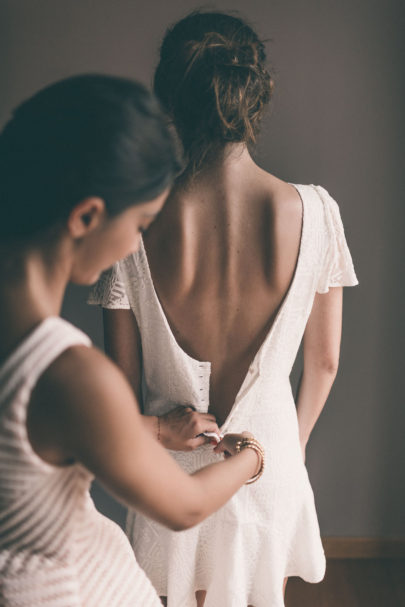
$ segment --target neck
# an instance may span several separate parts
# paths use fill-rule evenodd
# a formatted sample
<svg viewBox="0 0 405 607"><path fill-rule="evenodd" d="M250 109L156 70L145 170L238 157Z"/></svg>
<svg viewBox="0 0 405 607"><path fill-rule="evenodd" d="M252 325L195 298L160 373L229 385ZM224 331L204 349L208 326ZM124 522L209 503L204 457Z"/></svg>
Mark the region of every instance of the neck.
<svg viewBox="0 0 405 607"><path fill-rule="evenodd" d="M152 251L158 251L162 236L165 240L165 246L173 257L177 276L181 275L182 285L186 290L192 288L196 281L196 267L200 272L202 265L208 269L209 264L199 263L203 259L207 259L207 246L212 264L222 268L218 275L218 280L223 286L225 275L233 281L240 264L238 247L234 246L238 235L243 231L241 227L246 221L246 200L265 198L263 180L268 175L257 166L244 145L231 145L225 149L223 154L205 163L200 172L192 177L183 176L176 184L160 215L146 235L146 246L153 273L156 266L160 265L158 252L155 257Z"/></svg>
<svg viewBox="0 0 405 607"><path fill-rule="evenodd" d="M60 243L55 247L40 247L31 249L23 253L17 253L13 251L2 251L2 259L8 259L0 267L0 333L2 337L0 348L0 356L5 355L24 335L45 318L49 316L59 315L66 287L69 280L71 265L68 254L61 249L66 248L67 244Z"/></svg>
<svg viewBox="0 0 405 607"><path fill-rule="evenodd" d="M186 170L182 177L178 181L179 188L184 190L191 191L212 185L215 187L240 183L246 176L246 174L256 171L261 171L252 158L245 144L238 143L236 144L229 144L219 152L213 156L209 158L197 172L193 174Z"/></svg>

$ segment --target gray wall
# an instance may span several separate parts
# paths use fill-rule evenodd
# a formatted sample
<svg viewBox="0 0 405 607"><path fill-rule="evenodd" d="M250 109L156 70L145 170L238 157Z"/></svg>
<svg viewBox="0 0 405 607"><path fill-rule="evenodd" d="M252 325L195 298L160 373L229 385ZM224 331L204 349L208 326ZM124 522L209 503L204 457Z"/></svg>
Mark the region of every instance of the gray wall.
<svg viewBox="0 0 405 607"><path fill-rule="evenodd" d="M258 152L259 164L284 179L299 183L321 183L338 200L361 286L345 291L344 326L340 371L332 392L308 445L307 465L314 490L322 535L405 537L404 437L405 433L404 373L400 366L400 331L403 327L404 289L402 279L404 199L403 152L405 144L402 112L404 87L404 11L401 0L273 0L214 2L213 8L241 10L269 41L269 58L276 71L276 92L271 113L265 122ZM49 81L76 73L94 71L136 77L148 84L157 58L158 45L166 26L196 6L193 2L156 0L148 2L133 0L0 0L0 121L2 125L12 107ZM97 344L102 344L101 311L85 306L86 289L72 287L67 295L62 314L88 332ZM123 512L98 489L94 492L98 506L121 522Z"/></svg>

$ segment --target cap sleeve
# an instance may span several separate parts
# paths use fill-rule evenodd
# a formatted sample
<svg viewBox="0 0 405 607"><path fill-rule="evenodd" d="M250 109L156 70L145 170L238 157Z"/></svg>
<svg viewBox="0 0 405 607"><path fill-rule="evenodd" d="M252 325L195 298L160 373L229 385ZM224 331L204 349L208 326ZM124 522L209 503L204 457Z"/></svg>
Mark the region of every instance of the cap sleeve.
<svg viewBox="0 0 405 607"><path fill-rule="evenodd" d="M316 188L323 204L325 227L325 241L324 252L322 256L317 286L317 293L327 293L330 287L356 286L358 282L354 269L352 259L345 237L344 229L338 205L335 201L323 187L317 186Z"/></svg>
<svg viewBox="0 0 405 607"><path fill-rule="evenodd" d="M93 305L98 305L108 309L130 309L130 305L125 290L125 285L121 277L119 269L119 263L117 263L108 270L102 273L98 281L93 287L87 300L87 303Z"/></svg>

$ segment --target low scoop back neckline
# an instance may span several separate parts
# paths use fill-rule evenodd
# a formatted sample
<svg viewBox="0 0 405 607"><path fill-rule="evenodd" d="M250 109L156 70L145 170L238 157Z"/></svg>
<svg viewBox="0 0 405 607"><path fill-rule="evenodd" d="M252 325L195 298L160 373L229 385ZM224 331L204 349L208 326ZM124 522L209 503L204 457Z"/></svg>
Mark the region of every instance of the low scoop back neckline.
<svg viewBox="0 0 405 607"><path fill-rule="evenodd" d="M290 283L282 299L274 319L254 357L253 356L252 365L264 347L268 343L283 312L295 285L298 276L302 258L303 245L304 239L304 231L306 224L306 213L304 197L299 189L298 185L288 182L294 188L298 195L301 202L302 215L301 216L301 227L299 247L294 270ZM211 362L200 360L188 354L178 342L175 336L157 292L152 276L143 239L141 236L140 247L141 253L143 257L147 278L150 284L154 300L169 336L176 349L181 352L184 356L194 364L199 366L203 366L211 369ZM245 377L241 385L242 386L246 378Z"/></svg>

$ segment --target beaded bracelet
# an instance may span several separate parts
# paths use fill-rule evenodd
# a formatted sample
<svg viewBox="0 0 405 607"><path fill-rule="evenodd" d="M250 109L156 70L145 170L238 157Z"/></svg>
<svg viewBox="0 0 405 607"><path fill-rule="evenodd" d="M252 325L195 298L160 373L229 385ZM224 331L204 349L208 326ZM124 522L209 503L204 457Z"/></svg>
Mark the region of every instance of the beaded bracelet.
<svg viewBox="0 0 405 607"><path fill-rule="evenodd" d="M244 484L250 484L258 480L262 475L264 470L265 464L265 453L263 448L261 444L256 439L247 437L237 441L235 448L237 453L246 448L250 448L256 451L261 458L261 464L258 472Z"/></svg>

